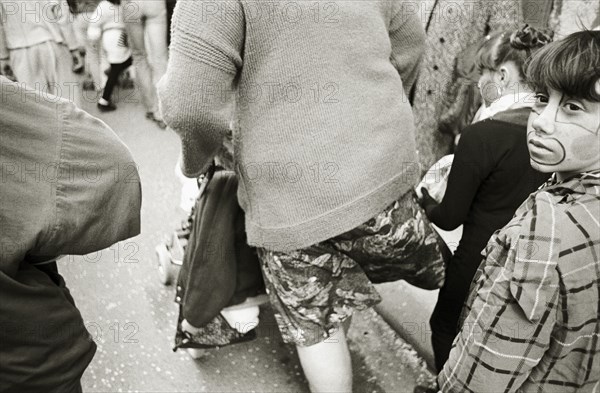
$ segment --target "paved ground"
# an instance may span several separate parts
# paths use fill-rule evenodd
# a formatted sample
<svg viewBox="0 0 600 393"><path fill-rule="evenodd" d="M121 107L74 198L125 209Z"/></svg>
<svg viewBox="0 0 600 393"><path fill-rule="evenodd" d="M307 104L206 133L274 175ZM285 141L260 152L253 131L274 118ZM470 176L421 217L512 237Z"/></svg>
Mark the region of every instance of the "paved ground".
<svg viewBox="0 0 600 393"><path fill-rule="evenodd" d="M173 173L180 142L174 133L161 130L144 117L144 111L130 90L121 93L121 101L129 94L128 102L120 102L117 112L99 115L92 100L83 107L106 121L130 148L139 167L143 188L142 234L101 252L83 257L70 257L60 262L60 268L70 287L90 331L98 343L98 352L83 378L84 392L222 392L226 391L263 392L308 392L294 348L283 343L269 308L262 309L257 341L210 351L201 359L193 360L184 352L172 352L176 310L173 288L161 286L157 278L154 248L164 234L172 230L184 216L178 207L180 186ZM350 345L353 356L356 392L412 392L415 385L430 383L432 378L423 361L412 348L399 338L374 310L355 316L350 333Z"/></svg>

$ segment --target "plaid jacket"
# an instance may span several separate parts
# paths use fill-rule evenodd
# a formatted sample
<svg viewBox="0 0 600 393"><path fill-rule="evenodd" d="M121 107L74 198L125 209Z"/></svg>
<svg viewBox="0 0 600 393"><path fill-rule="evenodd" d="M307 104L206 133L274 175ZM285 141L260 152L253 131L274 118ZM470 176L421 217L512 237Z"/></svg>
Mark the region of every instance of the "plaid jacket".
<svg viewBox="0 0 600 393"><path fill-rule="evenodd" d="M461 332L455 341L448 361L437 379L442 392L600 392L600 171L579 175L560 183L552 179L522 204L509 224L494 234L483 253L486 259L479 269L463 313L464 321Z"/></svg>

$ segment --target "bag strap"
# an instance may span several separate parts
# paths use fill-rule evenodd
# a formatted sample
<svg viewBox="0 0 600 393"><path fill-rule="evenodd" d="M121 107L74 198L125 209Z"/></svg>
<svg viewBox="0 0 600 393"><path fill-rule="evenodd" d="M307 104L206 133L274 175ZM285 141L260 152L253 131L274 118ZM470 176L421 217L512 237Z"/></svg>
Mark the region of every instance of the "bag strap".
<svg viewBox="0 0 600 393"><path fill-rule="evenodd" d="M203 195L203 194L212 178L214 177L214 173L216 172L217 168L215 161L213 160L208 169L205 173L200 175L197 179L199 190L199 196Z"/></svg>

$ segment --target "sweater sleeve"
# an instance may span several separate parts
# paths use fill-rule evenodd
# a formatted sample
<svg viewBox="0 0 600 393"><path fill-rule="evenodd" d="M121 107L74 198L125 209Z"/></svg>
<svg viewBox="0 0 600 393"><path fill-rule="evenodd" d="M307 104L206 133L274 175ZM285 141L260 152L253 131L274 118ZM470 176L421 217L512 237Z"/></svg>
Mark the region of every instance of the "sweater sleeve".
<svg viewBox="0 0 600 393"><path fill-rule="evenodd" d="M393 12L389 32L391 44L391 60L401 77L406 94L411 90L416 81L422 61L425 49L425 45L426 35L422 24L416 13L408 12L411 8L406 6L408 2L396 0L392 3Z"/></svg>
<svg viewBox="0 0 600 393"><path fill-rule="evenodd" d="M461 140L456 150L448 180L447 188L441 203L433 208L427 211L428 218L436 225L444 230L452 230L463 224L468 214L479 187L490 171L487 154L478 128L483 124L480 122L465 129L461 134Z"/></svg>
<svg viewBox="0 0 600 393"><path fill-rule="evenodd" d="M242 8L238 1L216 3L208 1L180 1L176 7L173 18L170 57L167 72L158 85L158 93L164 121L180 136L182 143L182 173L189 177L195 177L204 172L220 148L232 117L236 76L242 65L242 51L244 40L245 23Z"/></svg>

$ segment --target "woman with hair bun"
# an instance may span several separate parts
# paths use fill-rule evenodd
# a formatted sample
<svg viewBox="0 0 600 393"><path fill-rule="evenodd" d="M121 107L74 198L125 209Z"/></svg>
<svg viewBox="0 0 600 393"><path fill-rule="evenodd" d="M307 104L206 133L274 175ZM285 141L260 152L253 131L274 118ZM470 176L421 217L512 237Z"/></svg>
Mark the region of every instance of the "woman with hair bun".
<svg viewBox="0 0 600 393"><path fill-rule="evenodd" d="M423 189L422 205L431 221L441 229L452 230L463 224L463 234L455 253L447 266L445 283L441 290L430 321L436 368L441 370L448 357L453 342L460 329L459 318L477 268L482 260L481 253L492 233L507 224L520 204L547 179L548 175L535 171L530 165L526 139L527 121L533 102L533 93L525 81L524 66L533 52L552 39L548 36L526 25L521 30L498 32L487 37L478 50L476 62L480 71L479 87L485 104L479 112L477 121L464 129L459 143L456 149L445 195L439 204Z"/></svg>
<svg viewBox="0 0 600 393"><path fill-rule="evenodd" d="M525 78L524 69L526 61L531 56L532 52L551 41L551 37L528 26L512 33L508 31L496 33L486 37L477 54L476 64L480 71L479 87L484 102L480 110L475 117L475 121L486 119L494 114L509 108L515 109L518 104L528 98L532 101L532 93L529 87L523 82Z"/></svg>

